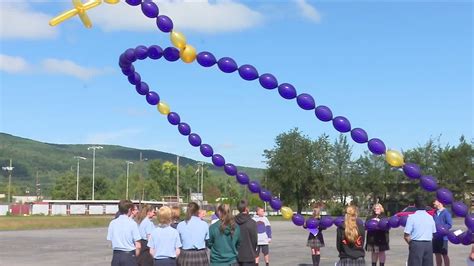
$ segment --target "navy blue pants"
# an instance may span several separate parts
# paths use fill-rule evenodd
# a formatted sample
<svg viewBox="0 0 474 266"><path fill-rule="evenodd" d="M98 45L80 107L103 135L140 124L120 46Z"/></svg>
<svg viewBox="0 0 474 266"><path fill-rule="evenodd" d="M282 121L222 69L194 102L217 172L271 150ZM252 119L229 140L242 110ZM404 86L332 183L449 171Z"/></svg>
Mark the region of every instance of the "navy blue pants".
<svg viewBox="0 0 474 266"><path fill-rule="evenodd" d="M114 250L113 252L113 256L111 264L111 266L137 266L137 259L135 253L135 251L122 251Z"/></svg>

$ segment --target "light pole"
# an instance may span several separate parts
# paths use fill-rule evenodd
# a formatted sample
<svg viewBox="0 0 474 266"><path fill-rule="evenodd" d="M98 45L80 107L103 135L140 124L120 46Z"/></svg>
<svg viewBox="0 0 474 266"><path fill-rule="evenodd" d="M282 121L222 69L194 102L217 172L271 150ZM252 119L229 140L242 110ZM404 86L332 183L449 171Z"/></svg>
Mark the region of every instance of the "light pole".
<svg viewBox="0 0 474 266"><path fill-rule="evenodd" d="M78 156L74 156L74 159L78 160L77 161L77 167L76 184L76 200L78 200L79 184L79 180L80 164L80 160L86 160L86 158L84 157Z"/></svg>
<svg viewBox="0 0 474 266"><path fill-rule="evenodd" d="M126 173L126 198L128 201L129 197L129 166L130 164L134 164L134 163L130 161L126 161L127 168Z"/></svg>
<svg viewBox="0 0 474 266"><path fill-rule="evenodd" d="M2 170L4 170L8 172L9 173L8 190L8 203L11 203L11 175L14 168L13 166L12 168L12 159L10 159L10 163L9 166L2 167Z"/></svg>
<svg viewBox="0 0 474 266"><path fill-rule="evenodd" d="M180 202L179 201L179 158L181 157L177 156L177 181L176 185L177 201L177 205L178 207Z"/></svg>
<svg viewBox="0 0 474 266"><path fill-rule="evenodd" d="M95 197L94 196L95 188L94 190L95 180L95 153L96 149L103 149L103 147L101 146L92 146L87 148L89 149L87 150L93 150L93 161L92 184L92 199L93 201Z"/></svg>

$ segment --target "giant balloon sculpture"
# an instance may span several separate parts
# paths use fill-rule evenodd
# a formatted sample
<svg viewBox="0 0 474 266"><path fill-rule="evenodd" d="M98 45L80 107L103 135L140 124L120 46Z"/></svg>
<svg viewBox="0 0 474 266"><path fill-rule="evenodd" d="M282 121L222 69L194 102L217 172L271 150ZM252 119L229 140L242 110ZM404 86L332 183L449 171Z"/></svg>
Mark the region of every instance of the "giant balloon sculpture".
<svg viewBox="0 0 474 266"><path fill-rule="evenodd" d="M283 206L281 201L278 197L272 196L271 192L261 187L257 181L252 181L246 173L238 170L234 164L227 162L221 154L215 153L211 145L204 143L201 138L196 132L192 132L190 125L182 121L178 113L170 111L170 107L160 99L159 95L150 89L147 83L143 81L133 65L135 61L149 58L155 60L163 58L168 61L172 62L180 59L186 63L198 62L202 67L209 68L215 65L224 73L231 73L238 72L241 78L248 81L258 80L261 86L268 90L278 89L279 94L285 99L290 100L296 99L297 105L304 110L313 110L317 119L324 122L332 122L334 128L341 133L350 133L351 137L356 143L363 144L367 143L369 151L376 155L385 155L386 162L393 167L401 168L406 176L411 179L418 179L422 188L430 192L436 192L436 196L439 201L447 205L451 204L454 214L465 219L466 231L451 231L446 228L438 226L437 230L439 235L446 235L453 244L460 244L471 245L474 228L474 215L468 212L468 208L462 201L455 201L451 192L445 188L439 188L435 177L423 175L419 166L413 163L405 163L403 156L400 152L393 150L387 150L383 141L377 138L369 138L367 132L361 128L353 128L349 120L343 116L334 116L330 108L323 105L316 106L315 100L310 94L304 93L298 94L294 86L288 83L279 83L276 77L269 73L260 74L254 66L247 64L239 66L234 59L227 57L216 59L212 53L204 51L197 53L195 48L187 43L185 36L181 33L174 30L173 22L168 16L160 15L158 6L152 0L125 0L131 6L140 6L142 11L145 16L156 21L157 28L165 33L169 33L171 41L174 47L168 47L164 49L157 45L147 46L140 45L135 48L127 49L119 58L119 62L122 72L140 95L145 96L147 102L151 105L156 105L159 112L166 116L171 125L177 126L179 133L187 137L190 145L199 148L202 155L211 159L213 164L217 167L222 167L227 175L235 177L237 182L248 187L249 191L258 195L262 201L269 202L271 207L276 211L280 211L285 219L291 219L296 226L305 226L308 230L313 231L318 227L327 228L333 225L340 226L343 222L344 217L323 217L320 221L313 218L306 219L301 215L293 212L289 207ZM93 25L85 12L101 4L101 0L91 0L84 4L79 0L72 0L74 8L52 19L49 25L54 26L74 16L78 15L85 26L89 28ZM387 230L401 226L405 226L407 217L393 217L377 221L370 221L366 223L367 230ZM109 4L116 4L120 0L103 0Z"/></svg>

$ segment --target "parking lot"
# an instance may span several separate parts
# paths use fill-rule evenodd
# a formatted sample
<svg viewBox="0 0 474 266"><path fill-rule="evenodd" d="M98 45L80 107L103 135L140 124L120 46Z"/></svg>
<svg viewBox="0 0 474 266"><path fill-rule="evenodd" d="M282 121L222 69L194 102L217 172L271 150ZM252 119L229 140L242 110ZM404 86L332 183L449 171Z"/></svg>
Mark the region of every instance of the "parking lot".
<svg viewBox="0 0 474 266"><path fill-rule="evenodd" d="M11 231L0 232L0 265L15 265L19 266L32 265L66 265L70 266L81 265L110 265L112 253L110 243L106 240L107 228L94 228L92 229L68 229L46 230ZM310 251L306 246L307 232L301 228L295 226L290 222L276 222L272 222L273 240L270 247L271 265L310 265L311 261ZM407 246L402 237L403 233L401 227L390 231L390 244L391 250L387 252L387 261L385 265L404 265L408 255ZM336 228L334 226L324 232L326 246L322 250L321 266L332 266L337 260L337 251L335 247ZM449 249L451 265L458 266L466 265L466 260L471 247L450 244ZM462 220L456 219L454 228L463 228ZM370 266L370 255L366 253L366 263Z"/></svg>

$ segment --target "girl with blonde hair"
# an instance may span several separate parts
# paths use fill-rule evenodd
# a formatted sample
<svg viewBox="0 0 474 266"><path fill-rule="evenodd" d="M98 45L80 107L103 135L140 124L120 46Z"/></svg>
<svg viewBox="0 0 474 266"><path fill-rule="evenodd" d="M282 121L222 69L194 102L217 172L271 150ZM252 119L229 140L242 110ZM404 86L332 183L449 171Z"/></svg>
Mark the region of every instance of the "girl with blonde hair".
<svg viewBox="0 0 474 266"><path fill-rule="evenodd" d="M384 266L386 257L385 255L385 251L389 250L389 230L367 230L367 238L365 250L371 252L372 266L376 266L378 260L380 262L380 266ZM368 216L366 222L373 220L378 222L383 218L387 218L384 214L384 210L383 206L379 203L373 205L372 214Z"/></svg>
<svg viewBox="0 0 474 266"><path fill-rule="evenodd" d="M180 248L182 245L180 239L179 234L177 230L170 226L172 214L171 208L164 206L159 209L159 213L158 217L159 225L153 230L148 243L148 247L150 248L150 254L154 257L155 266L175 266L177 263L176 258L180 253Z"/></svg>
<svg viewBox="0 0 474 266"><path fill-rule="evenodd" d="M337 229L337 236L336 245L339 252L339 257L340 259L337 265L340 266L365 266L365 258L364 243L365 229L363 223L358 223L357 220L358 215L358 211L356 206L348 206L346 209L345 219L343 225Z"/></svg>

